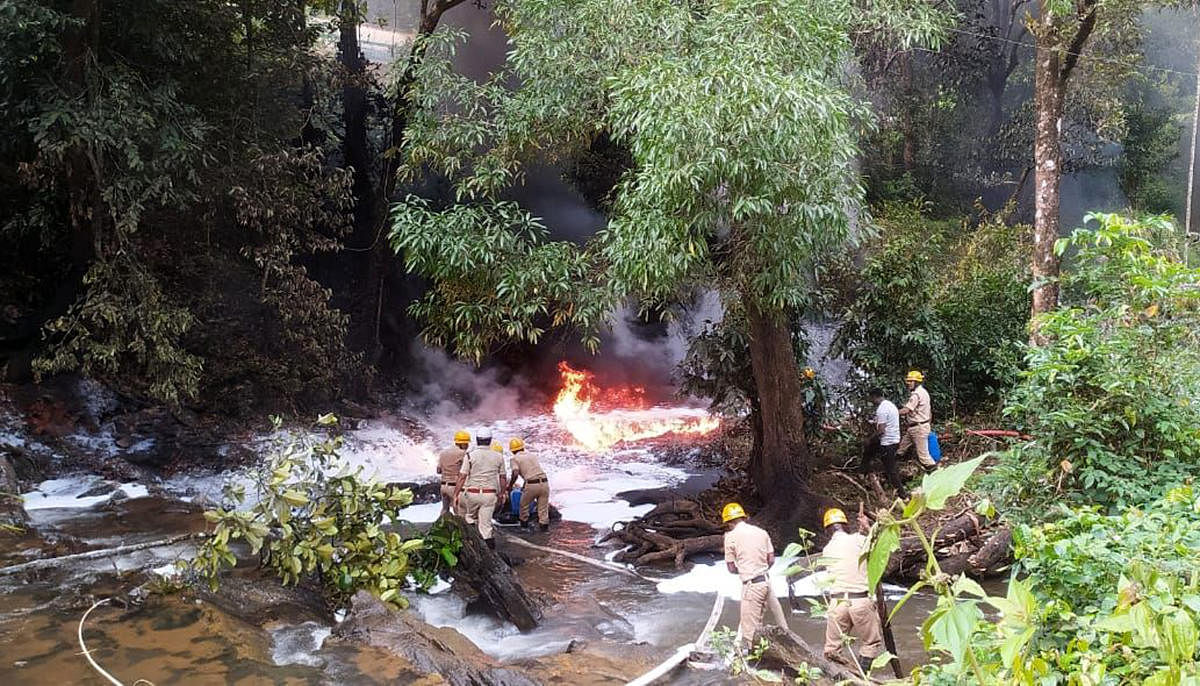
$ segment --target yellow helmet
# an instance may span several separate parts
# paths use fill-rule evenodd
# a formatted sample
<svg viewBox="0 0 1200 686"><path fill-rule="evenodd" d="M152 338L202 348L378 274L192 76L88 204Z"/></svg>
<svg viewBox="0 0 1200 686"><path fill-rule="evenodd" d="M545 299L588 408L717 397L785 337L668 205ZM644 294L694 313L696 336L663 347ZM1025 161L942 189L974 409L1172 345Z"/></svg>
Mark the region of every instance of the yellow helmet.
<svg viewBox="0 0 1200 686"><path fill-rule="evenodd" d="M524 450L525 446L524 441L520 438L512 438L509 443L509 447L510 451L515 453L519 451Z"/></svg>
<svg viewBox="0 0 1200 686"><path fill-rule="evenodd" d="M831 508L826 510L823 517L823 527L827 527L835 523L840 523L844 524L848 523L847 517L841 509L835 508Z"/></svg>
<svg viewBox="0 0 1200 686"><path fill-rule="evenodd" d="M923 373L916 370L912 370L908 372L906 377L906 381L913 381L919 383L923 383L924 379Z"/></svg>
<svg viewBox="0 0 1200 686"><path fill-rule="evenodd" d="M802 375L807 379L815 379L816 373L814 369L810 367L805 367L802 372Z"/></svg>
<svg viewBox="0 0 1200 686"><path fill-rule="evenodd" d="M468 444L470 441L470 435L468 431L464 430L455 431L453 443L458 444Z"/></svg>
<svg viewBox="0 0 1200 686"><path fill-rule="evenodd" d="M499 442L490 444L490 449L498 453L503 453L503 447Z"/></svg>
<svg viewBox="0 0 1200 686"><path fill-rule="evenodd" d="M726 523L736 519L746 517L746 514L742 506L739 503L733 502L724 506L722 513L722 521Z"/></svg>

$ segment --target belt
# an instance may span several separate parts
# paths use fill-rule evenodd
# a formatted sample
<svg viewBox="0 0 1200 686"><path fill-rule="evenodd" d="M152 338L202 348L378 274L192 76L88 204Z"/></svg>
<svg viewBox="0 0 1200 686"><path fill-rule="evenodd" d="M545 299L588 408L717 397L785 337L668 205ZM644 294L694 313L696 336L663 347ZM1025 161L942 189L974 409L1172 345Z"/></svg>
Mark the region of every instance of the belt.
<svg viewBox="0 0 1200 686"><path fill-rule="evenodd" d="M450 487L456 486L457 482L455 481L444 481L440 483L443 486L452 486Z"/></svg>
<svg viewBox="0 0 1200 686"><path fill-rule="evenodd" d="M910 422L909 425L912 426L918 426L923 424L927 424L931 423L932 419L928 420L927 420L919 422Z"/></svg>
<svg viewBox="0 0 1200 686"><path fill-rule="evenodd" d="M745 580L742 582L744 586L745 585L756 583L766 583L768 579L767 575L764 573L750 579Z"/></svg>
<svg viewBox="0 0 1200 686"><path fill-rule="evenodd" d="M544 483L548 481L547 477L543 475L542 477L524 480L526 484L535 484Z"/></svg>
<svg viewBox="0 0 1200 686"><path fill-rule="evenodd" d="M488 489L470 488L465 489L468 493L481 494L492 494L496 493L496 489Z"/></svg>
<svg viewBox="0 0 1200 686"><path fill-rule="evenodd" d="M843 600L869 598L870 594L865 591L861 592L850 592L832 593L831 596L835 599L845 599Z"/></svg>

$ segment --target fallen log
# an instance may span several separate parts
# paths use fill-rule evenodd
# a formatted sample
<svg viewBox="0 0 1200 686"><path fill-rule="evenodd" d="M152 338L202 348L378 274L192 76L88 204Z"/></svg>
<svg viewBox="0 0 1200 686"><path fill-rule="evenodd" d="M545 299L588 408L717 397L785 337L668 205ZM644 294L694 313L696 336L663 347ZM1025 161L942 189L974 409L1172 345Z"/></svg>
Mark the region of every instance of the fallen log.
<svg viewBox="0 0 1200 686"><path fill-rule="evenodd" d="M688 557L701 553L720 553L723 549L723 530L721 526L705 518L700 504L692 500L675 499L661 503L637 520L616 523L600 542L616 539L628 546L613 559L618 562L645 565L670 561L679 569Z"/></svg>
<svg viewBox="0 0 1200 686"><path fill-rule="evenodd" d="M188 533L156 541L121 546L50 558L46 558L0 568L0 576L4 576L24 572L34 571L57 566L67 562L112 557L152 548L171 545L187 540L200 537L204 535L199 533Z"/></svg>
<svg viewBox="0 0 1200 686"><path fill-rule="evenodd" d="M775 626L768 626L758 632L757 637L767 639L768 647L757 665L758 668L789 671L794 674L801 665L818 668L822 671L823 677L833 683L845 683L861 684L866 683L858 673L839 663L826 659L822 653L811 646L801 637L788 629Z"/></svg>
<svg viewBox="0 0 1200 686"><path fill-rule="evenodd" d="M444 521L447 525L459 529L463 546L458 554L458 563L453 572L454 577L472 587L496 614L514 624L522 631L530 631L539 624L543 616L541 608L526 592L517 580L511 568L496 551L488 547L475 526L467 524L461 517L445 514L439 521Z"/></svg>

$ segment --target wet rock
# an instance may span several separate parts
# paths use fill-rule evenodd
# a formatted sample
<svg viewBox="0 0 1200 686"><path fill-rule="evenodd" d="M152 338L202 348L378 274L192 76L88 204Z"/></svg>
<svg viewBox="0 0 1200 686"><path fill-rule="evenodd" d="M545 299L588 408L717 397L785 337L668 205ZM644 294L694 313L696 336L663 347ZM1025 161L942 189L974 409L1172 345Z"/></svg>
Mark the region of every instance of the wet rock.
<svg viewBox="0 0 1200 686"><path fill-rule="evenodd" d="M16 471L7 457L0 455L0 525L21 526L27 521L27 515L18 495L21 491L17 478Z"/></svg>
<svg viewBox="0 0 1200 686"><path fill-rule="evenodd" d="M108 495L113 493L118 489L119 484L107 480L100 482L76 496L77 499Z"/></svg>
<svg viewBox="0 0 1200 686"><path fill-rule="evenodd" d="M413 504L424 504L436 502L440 501L440 482L436 481L422 483L412 482L390 482L388 486L399 488L406 488L412 491L413 495Z"/></svg>
<svg viewBox="0 0 1200 686"><path fill-rule="evenodd" d="M459 530L463 544L458 556L458 564L454 571L455 579L466 584L476 591L497 616L516 625L522 631L529 631L539 624L543 616L541 607L522 587L511 568L497 552L487 547L474 526L457 516L447 516L442 519Z"/></svg>
<svg viewBox="0 0 1200 686"><path fill-rule="evenodd" d="M211 592L205 587L197 591L198 597L226 613L251 624L262 626L272 622L282 622L297 624L307 621L315 621L328 624L333 622L333 616L328 610L323 597L318 590L304 586L284 587L273 577L260 569L250 571L240 571L222 576L217 591Z"/></svg>
<svg viewBox="0 0 1200 686"><path fill-rule="evenodd" d="M392 609L367 592L361 590L352 598L349 616L334 629L330 640L381 648L408 662L410 671L423 675L438 675L451 686L533 686L543 683L523 670L500 666L455 629L434 627L422 621L412 612L400 612Z"/></svg>

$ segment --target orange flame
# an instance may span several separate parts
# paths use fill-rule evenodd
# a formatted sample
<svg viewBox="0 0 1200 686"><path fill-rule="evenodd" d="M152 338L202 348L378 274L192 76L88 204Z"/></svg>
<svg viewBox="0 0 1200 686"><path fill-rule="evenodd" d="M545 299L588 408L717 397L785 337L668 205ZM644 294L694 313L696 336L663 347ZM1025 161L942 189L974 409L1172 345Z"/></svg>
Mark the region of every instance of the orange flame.
<svg viewBox="0 0 1200 686"><path fill-rule="evenodd" d="M669 434L706 434L719 427L719 421L700 410L684 408L647 408L643 388L637 387L601 390L592 381L593 373L574 369L564 361L557 365L563 382L553 406L555 416L580 445L595 451L603 450L622 442L634 442Z"/></svg>

